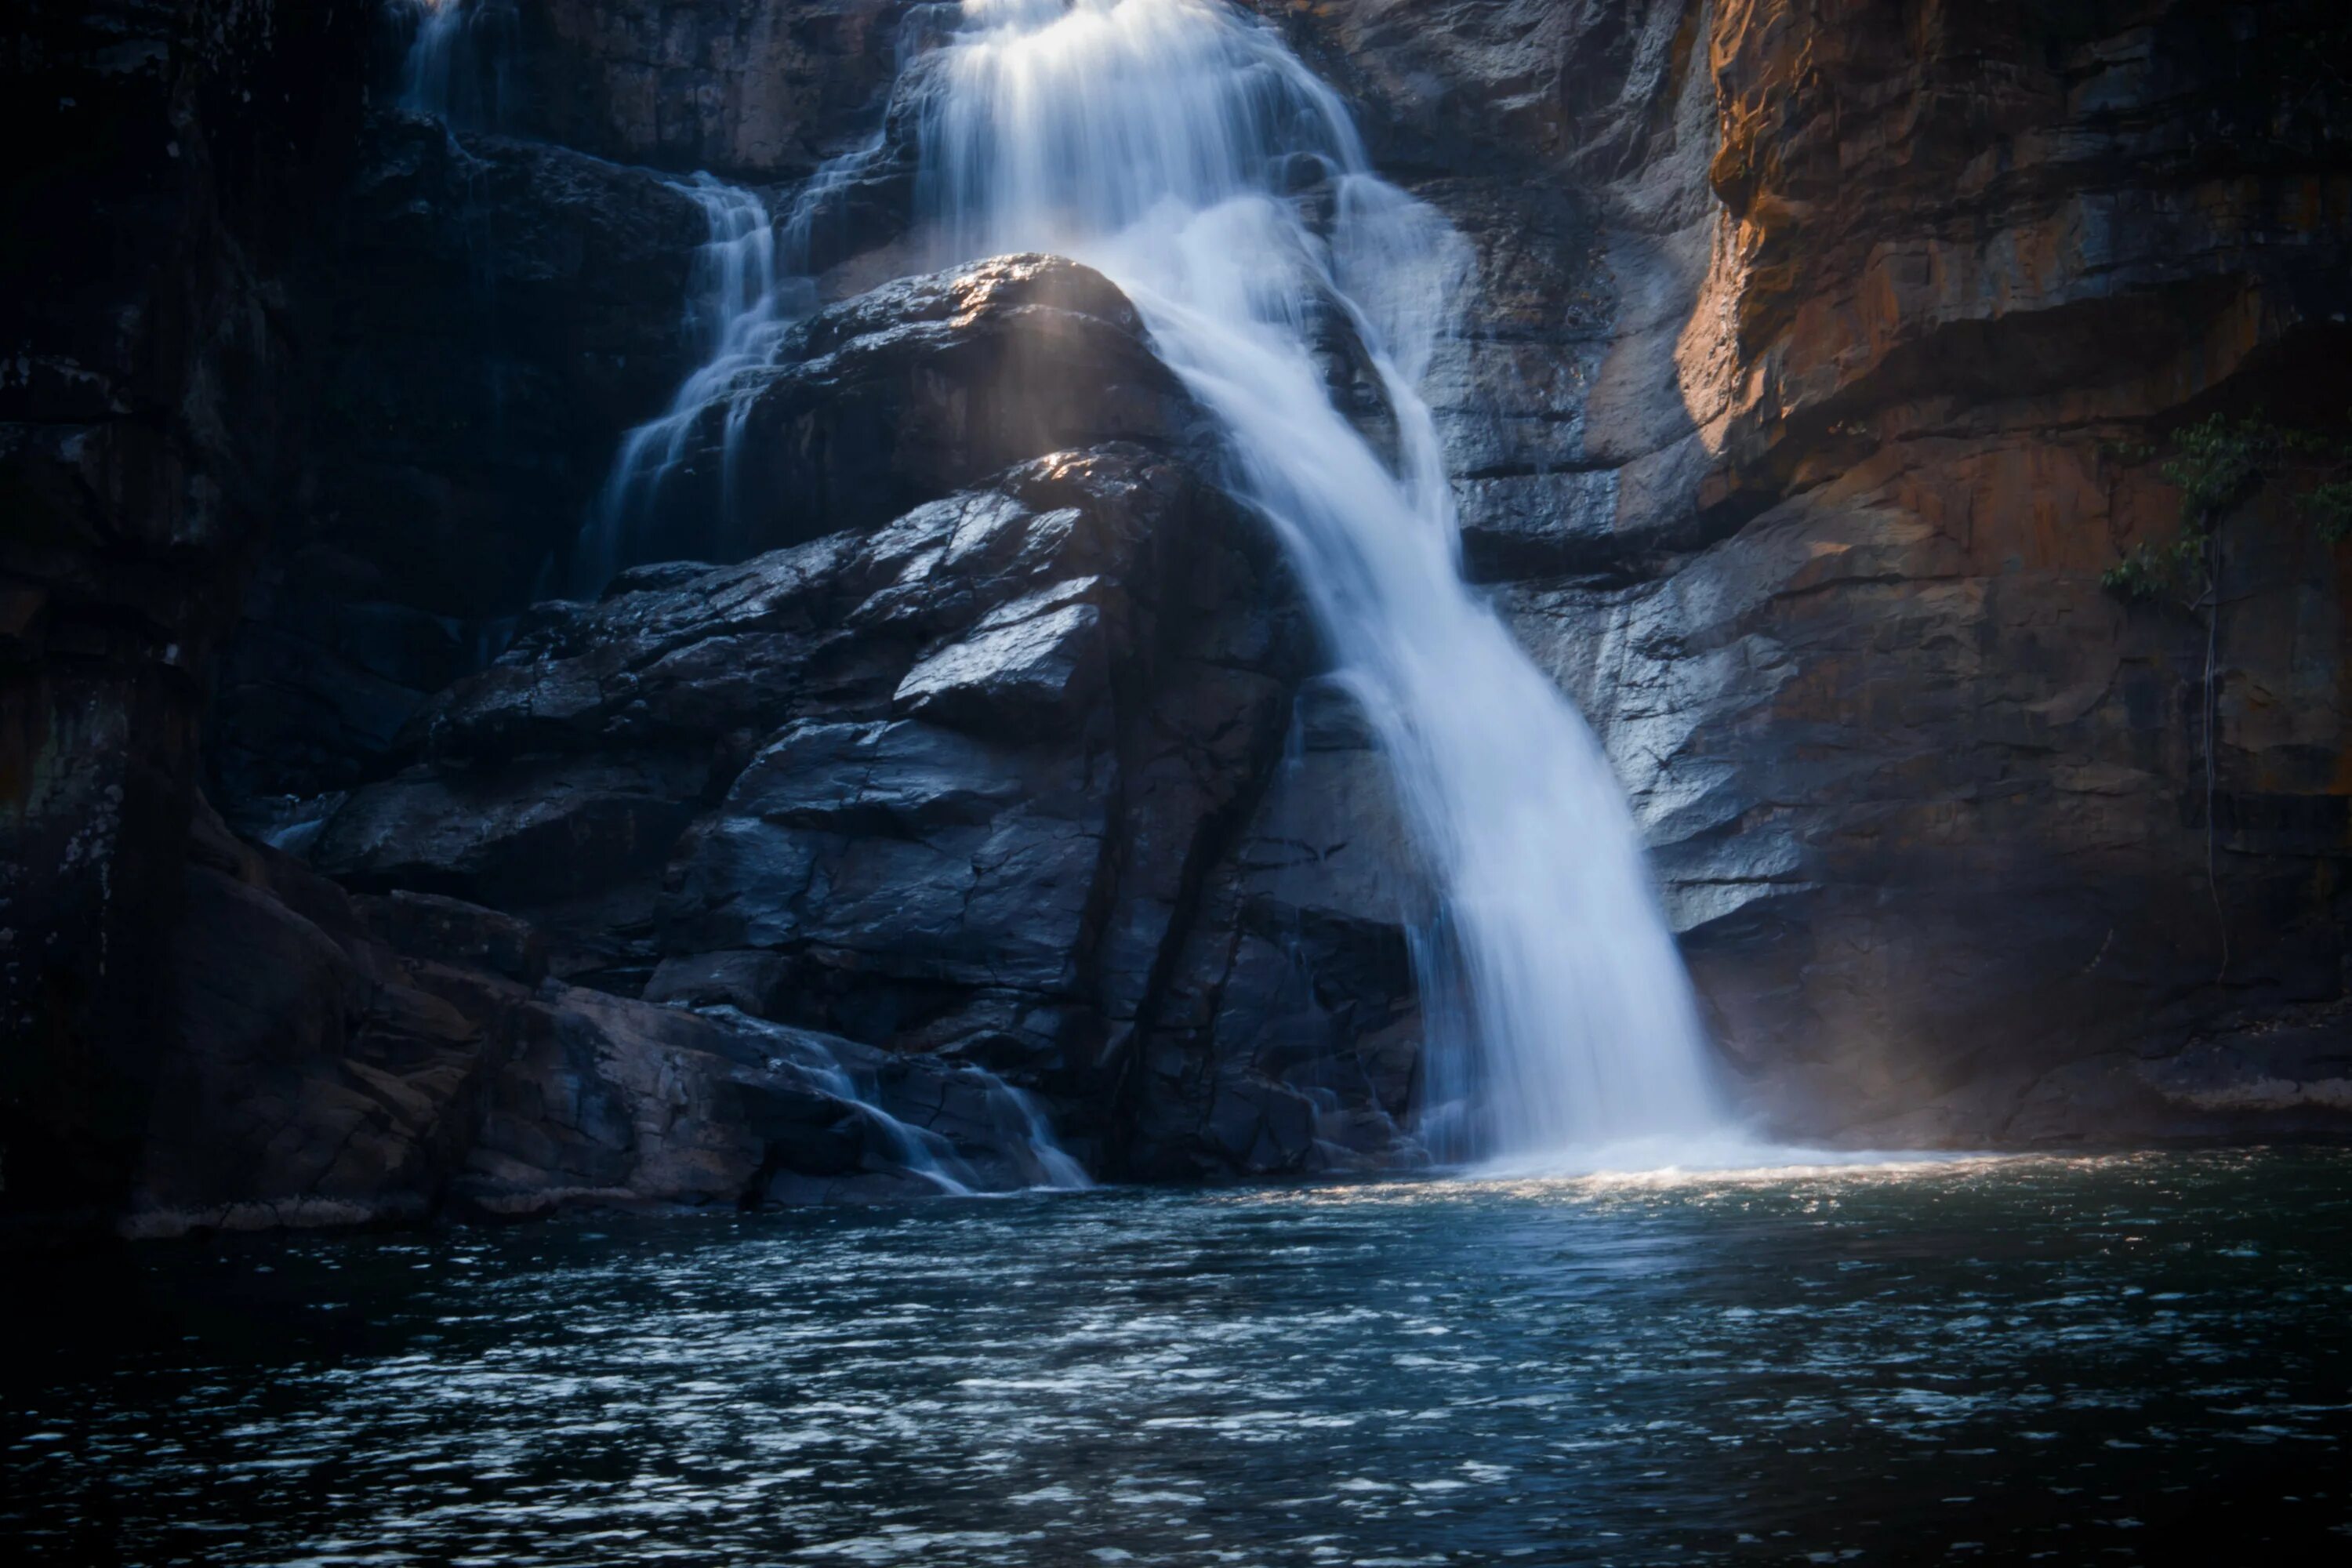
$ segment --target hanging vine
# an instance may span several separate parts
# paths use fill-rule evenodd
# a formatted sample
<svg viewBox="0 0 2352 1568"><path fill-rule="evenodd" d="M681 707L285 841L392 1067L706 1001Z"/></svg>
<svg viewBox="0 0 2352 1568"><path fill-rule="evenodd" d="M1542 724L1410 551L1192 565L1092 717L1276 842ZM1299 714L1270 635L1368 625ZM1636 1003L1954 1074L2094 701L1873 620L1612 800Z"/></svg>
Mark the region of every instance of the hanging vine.
<svg viewBox="0 0 2352 1568"><path fill-rule="evenodd" d="M2102 575L2102 586L2130 603L2172 601L2202 621L2207 636L2201 684L2207 874L2221 943L2221 980L2231 963L2228 930L2218 886L2216 801L2218 793L2218 641L2224 561L2223 521L2267 486L2291 480L2298 485L2290 504L2331 544L2352 536L2352 434L2281 427L2258 412L2234 419L2220 413L2175 431L2161 452L2151 447L2126 447L2117 455L2136 465L2164 456L2161 477L2180 492L2179 531L2168 542L2138 544Z"/></svg>

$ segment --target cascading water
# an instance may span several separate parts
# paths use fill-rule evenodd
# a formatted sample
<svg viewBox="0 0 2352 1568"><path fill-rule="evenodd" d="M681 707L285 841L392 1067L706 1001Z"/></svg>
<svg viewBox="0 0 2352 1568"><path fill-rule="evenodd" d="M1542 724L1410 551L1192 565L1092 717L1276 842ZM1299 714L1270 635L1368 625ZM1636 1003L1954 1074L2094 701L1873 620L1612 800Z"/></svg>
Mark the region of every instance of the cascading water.
<svg viewBox="0 0 2352 1568"><path fill-rule="evenodd" d="M1542 1161L1643 1141L1659 1159L1721 1125L1693 995L1655 902L1629 812L1597 743L1580 718L1460 577L1450 491L1433 420L1416 391L1463 272L1463 243L1433 211L1374 176L1345 108L1265 27L1215 0L964 0L961 26L924 72L919 202L945 249L958 259L1015 250L1055 250L1098 268L1128 291L1165 359L1226 428L1238 488L1285 541L1344 679L1374 723L1442 910L1416 940L1431 1034L1424 1130L1443 1157ZM1375 367L1396 427L1388 458L1333 405L1318 356L1336 324L1354 332Z"/></svg>
<svg viewBox="0 0 2352 1568"><path fill-rule="evenodd" d="M572 574L580 591L593 595L610 576L630 543L630 533L681 458L703 412L715 402L734 397L740 371L772 362L782 329L792 318L781 306L775 228L766 205L756 194L700 173L675 187L698 203L709 234L698 259L688 315L708 355L699 368L682 383L663 416L626 433L581 542ZM719 491L722 507L733 494L733 462L740 438L740 404L731 404L724 429Z"/></svg>
<svg viewBox="0 0 2352 1568"><path fill-rule="evenodd" d="M814 228L836 192L880 151L879 140L825 163L808 182L779 226L759 195L701 173L674 186L695 201L703 212L709 237L698 257L688 310L689 322L705 343L706 360L679 386L664 415L626 433L575 552L571 577L578 593L595 595L641 541L664 487L685 458L707 411L724 404L716 500L723 515L737 502L735 471L751 384L742 373L775 363L789 328L814 310L817 297L808 271ZM730 535L722 515L719 535Z"/></svg>
<svg viewBox="0 0 2352 1568"><path fill-rule="evenodd" d="M1039 1104L1030 1096L974 1064L961 1064L953 1071L974 1089L992 1127L995 1161L1003 1168L993 1183L940 1133L908 1123L892 1113L875 1074L856 1072L814 1039L805 1039L796 1044L791 1062L823 1089L856 1110L890 1151L895 1164L943 1193L958 1195L1006 1189L1006 1179L1014 1187L1084 1190L1093 1185L1082 1166L1060 1147Z"/></svg>
<svg viewBox="0 0 2352 1568"><path fill-rule="evenodd" d="M399 100L402 108L468 129L498 130L507 89L507 65L519 23L511 0L406 0L406 9L413 13L415 30L403 65Z"/></svg>

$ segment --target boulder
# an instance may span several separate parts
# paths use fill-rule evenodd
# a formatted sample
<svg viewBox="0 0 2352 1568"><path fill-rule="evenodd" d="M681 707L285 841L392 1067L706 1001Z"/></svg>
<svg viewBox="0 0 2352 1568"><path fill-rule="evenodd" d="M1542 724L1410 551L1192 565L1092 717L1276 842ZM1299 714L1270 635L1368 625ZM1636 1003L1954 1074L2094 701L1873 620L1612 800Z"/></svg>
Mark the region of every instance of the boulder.
<svg viewBox="0 0 2352 1568"><path fill-rule="evenodd" d="M195 823L184 910L163 985L178 1028L164 1046L136 1185L118 1227L139 1237L220 1230L404 1223L446 1212L505 1218L569 1207L670 1208L885 1197L1074 1182L1076 1168L1053 1148L1039 1111L984 1068L942 1058L898 1059L850 1042L760 1021L726 1004L690 1011L536 980L546 945L525 923L486 908L406 892L360 900L282 854L236 839L206 810Z"/></svg>
<svg viewBox="0 0 2352 1568"><path fill-rule="evenodd" d="M1062 258L1011 255L944 272L898 279L822 310L784 335L771 363L740 372L728 397L703 409L620 546L623 561L646 560L653 551L727 559L845 531L869 531L920 504L980 483L1007 466L1057 450L1133 441L1160 451L1202 457L1213 450L1213 434L1176 379L1154 355L1131 304L1099 273Z"/></svg>

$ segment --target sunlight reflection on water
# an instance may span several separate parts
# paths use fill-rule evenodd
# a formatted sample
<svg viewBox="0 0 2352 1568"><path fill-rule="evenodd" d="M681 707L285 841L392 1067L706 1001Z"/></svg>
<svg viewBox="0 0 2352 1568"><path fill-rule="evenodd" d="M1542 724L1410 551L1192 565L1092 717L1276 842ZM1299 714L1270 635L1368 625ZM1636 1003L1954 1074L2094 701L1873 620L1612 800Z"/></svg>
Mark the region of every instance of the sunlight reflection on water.
<svg viewBox="0 0 2352 1568"><path fill-rule="evenodd" d="M2273 1553L2341 1542L2352 1392L2352 1154L2318 1151L1950 1161L1570 1177L1465 1178L1194 1193L1116 1191L788 1215L156 1247L60 1274L47 1354L10 1371L0 1521L31 1560L1008 1563L1783 1562L1816 1553L2130 1561L2183 1520Z"/></svg>

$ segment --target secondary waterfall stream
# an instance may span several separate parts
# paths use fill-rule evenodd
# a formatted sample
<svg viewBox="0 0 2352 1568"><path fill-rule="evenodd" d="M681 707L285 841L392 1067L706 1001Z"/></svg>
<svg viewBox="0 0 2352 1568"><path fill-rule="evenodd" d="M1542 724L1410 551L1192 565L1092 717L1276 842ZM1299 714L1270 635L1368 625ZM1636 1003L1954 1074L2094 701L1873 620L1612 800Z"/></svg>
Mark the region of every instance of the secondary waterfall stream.
<svg viewBox="0 0 2352 1568"><path fill-rule="evenodd" d="M1045 249L1092 264L1127 290L1166 360L1226 428L1237 489L1280 532L1345 680L1374 724L1441 910L1416 942L1429 1039L1423 1133L1441 1157L1542 1161L1652 1140L1660 1158L1719 1123L1693 995L1652 889L1630 812L1592 733L1460 575L1452 496L1436 427L1417 389L1465 274L1465 244L1433 210L1376 177L1343 104L1261 24L1217 0L965 0L962 28L929 61L918 201L953 258ZM1334 405L1318 349L1350 331L1370 358L1396 428L1386 455Z"/></svg>
<svg viewBox="0 0 2352 1568"><path fill-rule="evenodd" d="M705 344L708 358L677 389L666 414L626 433L583 539L572 573L582 590L592 594L602 586L622 557L631 529L676 463L705 409L720 399L730 399L719 491L722 507L734 497L733 460L740 436L742 405L731 397L739 372L772 360L782 327L791 320L780 290L775 226L760 196L702 174L676 184L700 207L709 236L698 258L688 310L691 327Z"/></svg>

